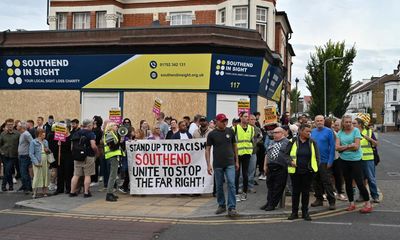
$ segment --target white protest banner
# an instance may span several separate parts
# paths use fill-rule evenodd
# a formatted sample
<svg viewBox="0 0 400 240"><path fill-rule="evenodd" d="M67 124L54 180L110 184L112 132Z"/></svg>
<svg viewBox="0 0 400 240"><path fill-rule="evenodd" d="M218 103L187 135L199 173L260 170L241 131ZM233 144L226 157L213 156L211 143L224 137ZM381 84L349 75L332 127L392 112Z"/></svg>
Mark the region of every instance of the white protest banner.
<svg viewBox="0 0 400 240"><path fill-rule="evenodd" d="M205 157L206 139L191 139L189 140L146 140L130 141L126 143L130 182L130 194L198 194L211 193L213 190L213 177L208 175Z"/></svg>

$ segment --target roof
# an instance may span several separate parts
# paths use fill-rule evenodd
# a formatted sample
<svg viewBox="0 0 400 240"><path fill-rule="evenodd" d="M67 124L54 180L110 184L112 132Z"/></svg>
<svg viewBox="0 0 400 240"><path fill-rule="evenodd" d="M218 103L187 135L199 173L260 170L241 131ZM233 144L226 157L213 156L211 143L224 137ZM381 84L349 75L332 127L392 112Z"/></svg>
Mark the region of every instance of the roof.
<svg viewBox="0 0 400 240"><path fill-rule="evenodd" d="M286 22L289 32L289 33L293 33L293 31L290 24L288 17L285 11L277 11L276 14L276 16L282 16L285 20L285 24Z"/></svg>
<svg viewBox="0 0 400 240"><path fill-rule="evenodd" d="M394 74L392 74L388 75L386 74L381 77L377 78L371 78L371 81L365 84L354 91L351 93L354 94L372 90L376 84L383 83L391 81L400 79L400 77Z"/></svg>
<svg viewBox="0 0 400 240"><path fill-rule="evenodd" d="M63 52L67 49L70 51L77 51L81 52L82 48L87 49L101 49L104 51L113 51L110 49L149 51L156 51L160 49L177 52L182 51L206 51L212 48L218 48L222 53L232 51L233 48L239 54L257 56L264 56L268 61L273 62L272 52L257 31L247 29L232 27L213 25L189 25L187 26L163 26L135 28L88 29L90 30L40 31L0 32L0 53L6 52L11 53L21 51L43 52L59 51Z"/></svg>

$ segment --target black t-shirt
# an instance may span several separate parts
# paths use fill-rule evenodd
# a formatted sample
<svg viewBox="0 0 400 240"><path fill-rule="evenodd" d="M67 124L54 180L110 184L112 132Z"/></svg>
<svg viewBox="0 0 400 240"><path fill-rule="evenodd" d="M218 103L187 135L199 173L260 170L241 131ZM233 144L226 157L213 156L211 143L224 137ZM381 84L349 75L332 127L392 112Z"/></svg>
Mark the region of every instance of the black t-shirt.
<svg viewBox="0 0 400 240"><path fill-rule="evenodd" d="M300 174L304 174L310 172L310 168L309 170L311 159L311 155L312 155L310 147L310 141L309 139L303 143L300 141L298 141L299 147L298 145L297 154L297 168L296 172Z"/></svg>
<svg viewBox="0 0 400 240"><path fill-rule="evenodd" d="M235 132L230 128L226 128L222 130L216 128L208 134L207 141L207 146L213 146L213 168L224 168L231 165L235 165L234 152L233 144L236 143Z"/></svg>
<svg viewBox="0 0 400 240"><path fill-rule="evenodd" d="M87 155L91 157L94 157L95 155L95 153L91 146L90 141L92 140L96 140L96 136L93 131L92 131L85 129L81 129L75 133L75 136L73 136L73 139L80 139L81 136L85 136L86 137L86 141Z"/></svg>

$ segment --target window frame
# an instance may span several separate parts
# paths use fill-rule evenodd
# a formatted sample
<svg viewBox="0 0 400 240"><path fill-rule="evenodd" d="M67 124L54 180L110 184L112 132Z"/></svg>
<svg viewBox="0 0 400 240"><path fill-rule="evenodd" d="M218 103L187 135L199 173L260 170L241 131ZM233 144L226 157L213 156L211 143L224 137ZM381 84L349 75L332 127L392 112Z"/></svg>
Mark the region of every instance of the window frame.
<svg viewBox="0 0 400 240"><path fill-rule="evenodd" d="M233 9L233 26L243 28L248 28L249 25L248 20L248 7L246 6L234 6ZM245 9L245 20L243 19L237 19L237 10L239 10L240 9ZM241 13L243 13L242 11Z"/></svg>
<svg viewBox="0 0 400 240"><path fill-rule="evenodd" d="M218 16L219 24L224 25L226 24L226 8L222 8L224 9L219 9L218 14ZM222 19L222 12L223 14L223 22Z"/></svg>
<svg viewBox="0 0 400 240"><path fill-rule="evenodd" d="M107 11L96 11L96 28L107 28L107 22L106 17ZM98 15L103 14L104 14L103 16L104 26L100 26L100 16Z"/></svg>
<svg viewBox="0 0 400 240"><path fill-rule="evenodd" d="M56 15L57 22L56 23L56 29L59 30L67 30L68 20L68 13L64 12L57 12ZM60 16L66 17L65 18L65 27L63 28L60 27Z"/></svg>
<svg viewBox="0 0 400 240"><path fill-rule="evenodd" d="M263 40L266 41L267 41L268 29L268 8L259 6L257 6L256 9L256 29L260 34L261 35ZM259 17L258 11L260 10L265 11L265 20L257 18ZM264 33L261 33L259 29L259 27L263 27L264 29Z"/></svg>
<svg viewBox="0 0 400 240"><path fill-rule="evenodd" d="M170 26L178 26L193 25L193 12L189 11L185 11L183 12L173 12L169 13L169 16ZM184 17L188 17L190 21L190 24L185 22L184 21ZM173 18L175 17L179 17L178 21L175 21L177 20ZM186 20L188 20L187 18Z"/></svg>
<svg viewBox="0 0 400 240"><path fill-rule="evenodd" d="M393 96L392 97L393 101L397 101L397 94L398 92L396 87L394 90L393 88Z"/></svg>
<svg viewBox="0 0 400 240"><path fill-rule="evenodd" d="M84 29L90 29L91 26L89 25L91 24L90 20L90 12L74 12L73 15L73 29L79 30ZM78 25L76 22L77 16L81 15L79 16L85 16L80 24L82 25L82 29L81 27L77 28L77 24Z"/></svg>

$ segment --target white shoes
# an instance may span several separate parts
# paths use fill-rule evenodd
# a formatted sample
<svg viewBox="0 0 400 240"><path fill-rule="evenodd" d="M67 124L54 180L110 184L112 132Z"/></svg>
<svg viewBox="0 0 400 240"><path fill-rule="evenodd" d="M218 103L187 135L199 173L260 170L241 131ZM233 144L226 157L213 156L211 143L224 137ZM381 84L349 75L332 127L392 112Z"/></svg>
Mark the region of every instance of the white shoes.
<svg viewBox="0 0 400 240"><path fill-rule="evenodd" d="M265 175L263 174L259 176L258 180L266 180L267 179Z"/></svg>

